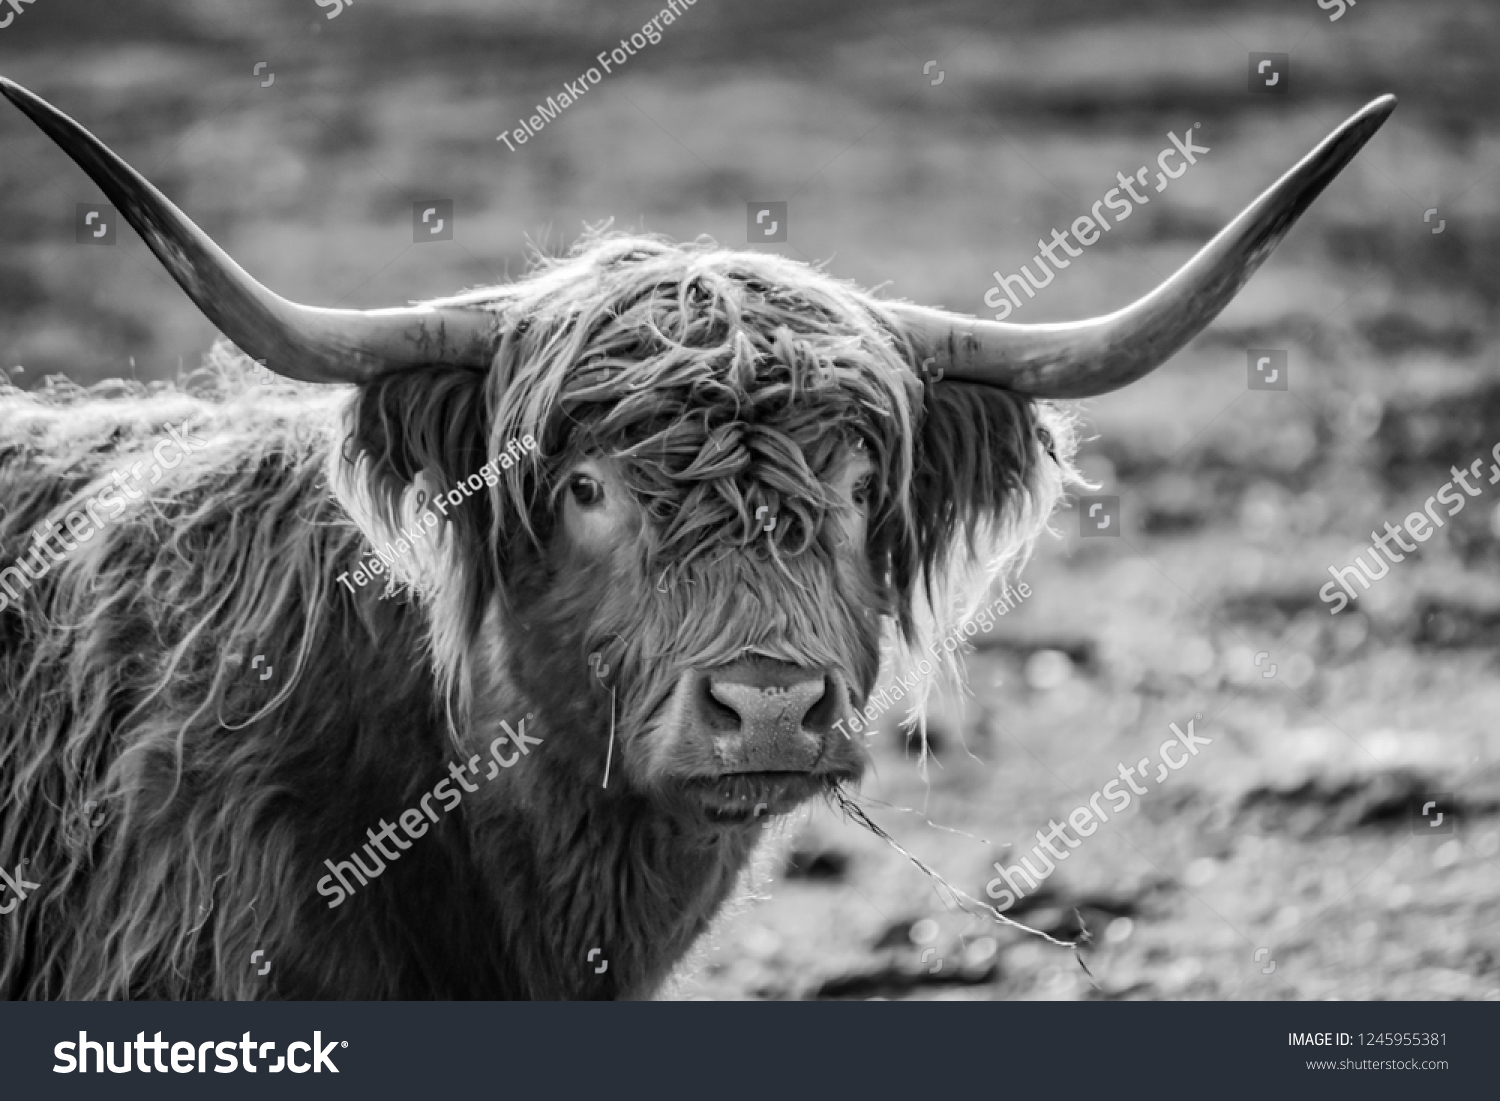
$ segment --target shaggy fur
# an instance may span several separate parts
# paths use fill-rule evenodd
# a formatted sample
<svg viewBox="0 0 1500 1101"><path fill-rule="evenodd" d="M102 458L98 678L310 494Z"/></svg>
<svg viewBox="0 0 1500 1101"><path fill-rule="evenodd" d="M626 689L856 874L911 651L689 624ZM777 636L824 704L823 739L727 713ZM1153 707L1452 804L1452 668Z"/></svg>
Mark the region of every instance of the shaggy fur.
<svg viewBox="0 0 1500 1101"><path fill-rule="evenodd" d="M505 336L488 372L433 366L351 389L255 385L243 357L218 348L205 378L153 393L0 391L0 568L30 552L33 527L79 506L109 474L145 457L167 425L186 425L207 443L0 613L0 863L43 885L0 925L0 996L42 998L402 998L646 996L656 990L731 894L761 831L752 825L705 823L674 795L656 715L680 674L754 653L842 672L860 704L873 688L884 642L916 655L972 612L996 573L1017 566L1075 473L1070 418L1015 394L957 383L920 386L904 338L878 299L784 258L636 237L596 236L517 283L446 301L493 312ZM352 898L331 909L313 885L444 775L525 714L542 745L458 806ZM527 433L540 447L457 506L397 564L399 586L351 591L333 579L409 527L425 508ZM568 474L584 460L607 461L628 493L634 534L602 556L582 546L561 520ZM831 479L859 452L874 468L863 546L852 546ZM274 964L269 982L256 986L248 958L260 948ZM605 691L586 658L598 651L612 671ZM774 534L760 537L760 506L778 516ZM611 961L602 976L586 958L595 946ZM255 654L270 659L271 680L249 670Z"/></svg>

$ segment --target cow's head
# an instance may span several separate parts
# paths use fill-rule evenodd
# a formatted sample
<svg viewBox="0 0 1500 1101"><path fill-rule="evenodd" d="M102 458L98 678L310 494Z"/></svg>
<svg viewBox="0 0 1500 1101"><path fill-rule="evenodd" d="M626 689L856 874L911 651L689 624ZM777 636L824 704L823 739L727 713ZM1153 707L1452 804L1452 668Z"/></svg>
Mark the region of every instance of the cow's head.
<svg viewBox="0 0 1500 1101"><path fill-rule="evenodd" d="M93 177L208 317L249 356L296 380L358 384L333 478L341 498L376 545L395 544L430 512L443 518L398 564L428 608L437 673L457 712L479 726L534 710L555 734L548 757L596 783L612 763L618 784L714 822L784 811L823 787L859 775L864 751L843 721L871 692L885 647L917 655L970 612L996 573L1021 558L1074 475L1070 419L1045 400L1100 395L1146 375L1213 319L1300 215L1395 107L1391 96L1374 101L1334 132L1154 293L1115 314L1078 323L1026 326L983 321L877 298L805 265L774 256L638 237L596 236L516 283L405 309L347 312L294 305L262 288L155 189L74 122L7 81L0 88Z"/></svg>
<svg viewBox="0 0 1500 1101"><path fill-rule="evenodd" d="M349 434L365 465L342 468L341 494L379 545L435 506L445 513L444 542L413 571L437 624L465 624L436 649L470 708L502 717L522 698L555 728L591 732L568 744L582 773L598 784L612 750L595 732L614 730L613 777L720 818L780 813L825 785L858 776L865 750L844 721L872 689L887 638L911 643L955 610L944 586L954 559L974 555L984 566L1026 544L1068 478L1071 437L1067 417L1003 388L961 383L927 392L909 364L899 312L826 274L780 257L636 237L599 236L514 284L434 305L433 309L480 311L503 337L485 370L425 367L365 383L351 405ZM506 461L480 500L451 488L527 438L539 445L519 462Z"/></svg>

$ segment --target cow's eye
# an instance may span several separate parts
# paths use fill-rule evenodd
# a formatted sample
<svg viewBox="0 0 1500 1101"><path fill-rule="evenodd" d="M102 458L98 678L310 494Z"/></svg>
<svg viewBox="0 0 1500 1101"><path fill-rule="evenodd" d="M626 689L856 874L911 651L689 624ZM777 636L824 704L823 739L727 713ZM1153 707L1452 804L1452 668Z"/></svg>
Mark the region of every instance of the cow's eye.
<svg viewBox="0 0 1500 1101"><path fill-rule="evenodd" d="M856 481L852 489L851 494L854 503L861 507L868 505L873 487L873 474L864 474Z"/></svg>
<svg viewBox="0 0 1500 1101"><path fill-rule="evenodd" d="M600 482L590 476L582 474L574 474L570 480L569 485L569 491L579 506L586 508L595 507L602 503L604 498L604 488Z"/></svg>

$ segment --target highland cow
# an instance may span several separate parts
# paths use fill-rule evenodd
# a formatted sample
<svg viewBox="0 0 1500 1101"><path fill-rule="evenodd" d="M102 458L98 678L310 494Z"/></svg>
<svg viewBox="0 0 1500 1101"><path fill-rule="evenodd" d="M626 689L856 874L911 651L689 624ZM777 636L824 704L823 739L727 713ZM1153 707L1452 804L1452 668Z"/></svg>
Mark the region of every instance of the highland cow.
<svg viewBox="0 0 1500 1101"><path fill-rule="evenodd" d="M1387 96L1354 115L1153 294L1111 316L1067 325L1006 326L882 299L783 257L637 236L597 234L517 282L404 309L341 312L292 304L258 285L161 194L88 133L29 92L4 81L0 89L90 174L227 340L198 378L120 396L119 385L0 394L0 567L15 565L0 590L0 866L26 880L0 927L0 994L13 998L597 998L653 995L730 897L762 833L757 820L859 780L866 751L839 723L868 700L887 649L898 667L956 629L997 577L1012 574L1076 475L1070 413L1053 401L1102 394L1146 375L1207 324L1394 107ZM256 386L252 360L292 381Z"/></svg>

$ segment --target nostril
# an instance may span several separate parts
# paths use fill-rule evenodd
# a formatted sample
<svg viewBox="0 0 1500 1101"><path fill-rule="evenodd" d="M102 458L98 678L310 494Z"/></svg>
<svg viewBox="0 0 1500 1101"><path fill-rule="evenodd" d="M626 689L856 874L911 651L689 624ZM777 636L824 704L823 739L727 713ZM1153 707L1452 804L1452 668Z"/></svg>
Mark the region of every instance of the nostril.
<svg viewBox="0 0 1500 1101"><path fill-rule="evenodd" d="M802 726L821 733L832 729L834 722L839 717L837 694L832 677L824 675L822 695L809 707L802 720Z"/></svg>
<svg viewBox="0 0 1500 1101"><path fill-rule="evenodd" d="M698 712L710 728L729 731L738 731L742 724L742 717L739 711L718 696L713 679L704 675L699 682L697 695Z"/></svg>

